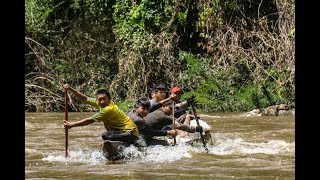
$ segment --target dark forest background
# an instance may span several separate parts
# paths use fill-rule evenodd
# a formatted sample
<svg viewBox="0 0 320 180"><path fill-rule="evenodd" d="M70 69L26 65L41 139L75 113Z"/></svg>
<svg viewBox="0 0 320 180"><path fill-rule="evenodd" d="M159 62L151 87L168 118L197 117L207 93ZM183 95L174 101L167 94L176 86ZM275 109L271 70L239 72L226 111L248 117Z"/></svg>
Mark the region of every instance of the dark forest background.
<svg viewBox="0 0 320 180"><path fill-rule="evenodd" d="M25 111L30 112L64 111L64 91L62 87L63 80L89 96L94 96L94 92L100 88L108 88L112 95L113 99L121 108L126 109L140 96L149 96L153 85L157 83L165 83L168 87L179 86L186 90L183 99L195 95L198 107L203 111L218 112L246 111L282 103L291 103L295 101L295 1L287 0L166 0L125 0L120 1L98 0L25 0ZM89 111L88 107L75 100L74 96L70 96L70 111Z"/></svg>

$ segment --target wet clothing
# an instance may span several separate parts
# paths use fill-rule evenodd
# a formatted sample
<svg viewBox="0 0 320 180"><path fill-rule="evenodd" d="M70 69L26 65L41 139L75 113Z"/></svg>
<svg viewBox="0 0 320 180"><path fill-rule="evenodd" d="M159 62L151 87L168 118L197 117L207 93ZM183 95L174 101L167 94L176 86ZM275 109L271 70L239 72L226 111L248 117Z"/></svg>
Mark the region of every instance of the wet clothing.
<svg viewBox="0 0 320 180"><path fill-rule="evenodd" d="M183 124L185 121L187 113L183 114L179 117L175 119L177 122L178 120L178 122Z"/></svg>
<svg viewBox="0 0 320 180"><path fill-rule="evenodd" d="M113 101L110 101L109 105L103 108L99 107L98 103L97 103L95 98L89 98L88 100L88 104L100 109L100 111L93 115L92 119L98 122L103 121L104 125L107 130L107 132L103 133L102 138L105 140L115 140L122 141L129 144L132 144L134 140L138 139L139 133L138 128L134 122L123 112L117 107Z"/></svg>
<svg viewBox="0 0 320 180"><path fill-rule="evenodd" d="M102 134L102 136L103 140L120 141L124 142L125 144L126 145L135 144L138 139L139 138L135 136L128 132L118 131L107 131Z"/></svg>
<svg viewBox="0 0 320 180"><path fill-rule="evenodd" d="M157 103L156 99L151 99L149 100L150 104L150 108L156 103Z"/></svg>
<svg viewBox="0 0 320 180"><path fill-rule="evenodd" d="M150 112L152 112L162 107L162 104L161 103L156 101L156 99L151 99L150 101L149 99L150 105Z"/></svg>
<svg viewBox="0 0 320 180"><path fill-rule="evenodd" d="M186 110L189 106L187 102L188 101L182 101L184 102L179 101L175 101L175 118L178 118L182 115L186 114L187 112Z"/></svg>
<svg viewBox="0 0 320 180"><path fill-rule="evenodd" d="M166 130L156 129L146 125L145 119L139 116L138 115L135 109L131 109L133 110L130 110L128 114L127 114L137 126L140 132L138 140L136 143L137 146L145 146L152 145L152 143L151 139L146 139L146 137L153 136L165 136L167 135L167 131Z"/></svg>
<svg viewBox="0 0 320 180"><path fill-rule="evenodd" d="M172 123L172 117L166 115L162 110L163 109L158 109L150 113L144 118L146 126L151 129L166 131L162 129L167 125L171 125ZM145 136L144 136L147 141L151 141L155 135L153 134L145 134Z"/></svg>
<svg viewBox="0 0 320 180"><path fill-rule="evenodd" d="M175 118L179 118L182 115L187 113L186 109L189 107L189 103L188 105L187 101L183 101L183 102L179 100L177 101L175 101ZM150 112L154 111L162 107L162 104L161 103L156 101L156 99L151 99L150 101L149 99L150 105ZM167 103L173 102L173 100L169 100Z"/></svg>
<svg viewBox="0 0 320 180"><path fill-rule="evenodd" d="M175 125L173 125L173 119L172 117L165 114L162 110L163 109L159 109L155 111L150 113L144 118L146 126L155 129L160 129L164 130L165 129L169 129L167 130L174 128L174 129L178 129L192 133L196 132L195 131L195 128L196 127L185 124L180 123L175 120ZM152 138L152 136L150 135L145 138Z"/></svg>
<svg viewBox="0 0 320 180"><path fill-rule="evenodd" d="M146 140L148 144L148 146L155 145L159 145L168 146L169 144L166 140L156 139L152 138L154 139L148 139Z"/></svg>
<svg viewBox="0 0 320 180"><path fill-rule="evenodd" d="M179 101L175 101L175 112L174 112L176 120L180 123L184 123L186 116L187 112L188 113L186 109L187 109L189 105L188 105L187 101L182 101L184 102ZM172 102L173 102L173 100L169 100Z"/></svg>

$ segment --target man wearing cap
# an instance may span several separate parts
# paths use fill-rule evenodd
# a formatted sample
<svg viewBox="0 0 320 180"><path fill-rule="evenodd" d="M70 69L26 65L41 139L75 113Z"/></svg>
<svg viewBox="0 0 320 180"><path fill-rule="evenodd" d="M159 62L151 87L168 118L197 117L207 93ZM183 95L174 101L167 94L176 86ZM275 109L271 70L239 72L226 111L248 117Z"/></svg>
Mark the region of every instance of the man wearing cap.
<svg viewBox="0 0 320 180"><path fill-rule="evenodd" d="M180 101L181 97L184 93L184 91L179 87L172 87L170 91L170 96L174 96L176 97L172 100L175 102L175 113L174 115L178 122L190 125L190 120L194 118L194 116L188 113L187 113L186 109L194 102L194 99L192 98L187 99L187 100L182 102Z"/></svg>

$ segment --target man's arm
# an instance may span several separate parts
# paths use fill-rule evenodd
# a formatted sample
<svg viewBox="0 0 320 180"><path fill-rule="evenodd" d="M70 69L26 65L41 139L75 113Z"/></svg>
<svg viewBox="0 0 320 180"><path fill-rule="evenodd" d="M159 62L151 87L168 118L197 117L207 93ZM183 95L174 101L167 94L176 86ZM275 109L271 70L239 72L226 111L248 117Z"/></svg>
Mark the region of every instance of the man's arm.
<svg viewBox="0 0 320 180"><path fill-rule="evenodd" d="M177 129L185 131L191 133L193 133L202 131L202 127L200 126L191 126L186 124L182 124L176 121L175 122L174 126L173 124L173 129Z"/></svg>
<svg viewBox="0 0 320 180"><path fill-rule="evenodd" d="M175 104L175 110L179 110L179 111L187 109L189 106L188 102L186 101L182 101L184 102L181 102L177 104Z"/></svg>
<svg viewBox="0 0 320 180"><path fill-rule="evenodd" d="M88 97L79 91L74 89L75 88L72 88L69 84L65 84L63 85L64 89L65 89L71 92L72 93L80 100L84 103L87 103Z"/></svg>
<svg viewBox="0 0 320 180"><path fill-rule="evenodd" d="M175 109L178 110L184 110L188 108L190 105L195 103L195 97L193 96L191 97L186 100L175 105Z"/></svg>
<svg viewBox="0 0 320 180"><path fill-rule="evenodd" d="M149 112L155 111L156 110L163 106L169 101L175 99L176 95L177 94L171 94L168 98L164 99L161 101L155 103L150 107L150 111Z"/></svg>
<svg viewBox="0 0 320 180"><path fill-rule="evenodd" d="M165 136L167 135L176 136L177 134L176 130L157 130L150 127L145 127L147 128L143 129L143 133L148 136Z"/></svg>
<svg viewBox="0 0 320 180"><path fill-rule="evenodd" d="M68 129L72 128L73 127L80 126L84 126L92 123L95 122L91 117L87 118L86 118L82 120L74 122L71 122L64 120L64 127Z"/></svg>

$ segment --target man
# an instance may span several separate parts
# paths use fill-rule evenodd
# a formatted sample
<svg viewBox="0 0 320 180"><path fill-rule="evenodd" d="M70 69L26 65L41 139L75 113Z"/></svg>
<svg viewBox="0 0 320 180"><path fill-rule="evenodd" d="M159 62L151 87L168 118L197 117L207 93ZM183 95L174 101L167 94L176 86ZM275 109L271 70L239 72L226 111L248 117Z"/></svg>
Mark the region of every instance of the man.
<svg viewBox="0 0 320 180"><path fill-rule="evenodd" d="M192 103L194 103L194 97L189 98L185 101L182 102L180 101L181 97L184 93L184 92L181 88L177 87L173 87L170 91L170 96L174 96L175 97L173 100L175 103L175 110L174 117L178 119L176 120L181 123L188 124L188 125L190 124L190 120L194 118L194 116L188 113L186 110L191 104Z"/></svg>
<svg viewBox="0 0 320 180"><path fill-rule="evenodd" d="M158 84L160 85L156 85L153 89L152 92L152 99L150 100L150 104L151 108L158 102L159 102L165 99L166 95L166 86L162 84Z"/></svg>
<svg viewBox="0 0 320 180"><path fill-rule="evenodd" d="M165 136L169 135L172 136L176 136L177 133L176 130L170 130L154 129L151 127L147 127L145 122L144 117L146 117L150 110L150 103L148 99L149 98L144 97L137 99L134 109L130 110L128 114L127 114L133 121L137 126L139 130L140 133L139 138L137 142L137 146L145 147L149 145L150 145L150 141L146 141L145 137L150 135L151 136Z"/></svg>
<svg viewBox="0 0 320 180"><path fill-rule="evenodd" d="M100 111L90 117L75 122L71 122L64 120L64 127L68 129L79 126L84 126L90 124L94 122L103 122L105 127L108 130L102 134L102 139L105 140L116 141L120 141L128 145L133 144L137 141L139 134L138 128L134 122L123 112L119 109L111 99L110 93L105 89L101 89L96 92L96 98L90 98L83 94L79 91L74 89L67 84L64 84L63 87L67 90L73 94L84 103L91 105L99 109Z"/></svg>
<svg viewBox="0 0 320 180"><path fill-rule="evenodd" d="M172 92L168 98L165 98L166 94L166 86L162 85L164 84L160 84L156 86L155 87L151 94L152 99L148 100L150 101L150 112L151 112L160 108L164 106L167 102L172 100L177 99L177 94L173 93Z"/></svg>
<svg viewBox="0 0 320 180"><path fill-rule="evenodd" d="M168 101L163 107L151 112L144 118L147 128L150 128L158 130L164 129L168 127L170 127L170 129L176 129L184 131L191 133L203 131L201 126L191 126L186 124L182 124L176 121L174 125L173 124L173 119L170 115L172 114L172 101ZM163 145L167 145L167 142L162 140L154 139L154 135L150 134L145 134L145 139L148 145L157 145L159 144Z"/></svg>

